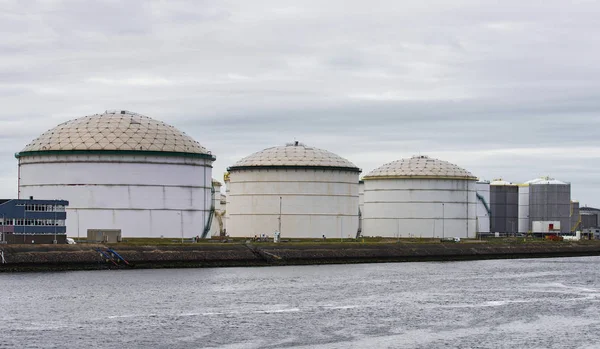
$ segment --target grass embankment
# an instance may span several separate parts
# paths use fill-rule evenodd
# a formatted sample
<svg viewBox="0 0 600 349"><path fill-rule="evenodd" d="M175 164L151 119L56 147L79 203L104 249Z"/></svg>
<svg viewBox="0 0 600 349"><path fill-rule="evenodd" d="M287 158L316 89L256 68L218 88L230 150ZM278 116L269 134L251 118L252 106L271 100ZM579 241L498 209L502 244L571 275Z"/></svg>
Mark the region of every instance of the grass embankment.
<svg viewBox="0 0 600 349"><path fill-rule="evenodd" d="M214 237L211 239L201 239L196 242L190 239L164 238L124 238L122 242L115 244L105 244L109 245L132 246L195 246L205 244L209 245L222 244L244 244L249 242L253 244L262 245L328 245L351 244L364 244L368 245L375 244L436 244L440 243L451 244L454 242L443 242L438 238L399 238L367 237L356 239L337 239L333 238L324 240L323 239L307 238L282 239L280 244L273 243L272 239L265 241L242 237L229 237L225 239L218 237ZM568 244L573 242L567 241L555 241L542 238L526 237L502 237L496 238L492 237L483 239L461 239L460 244L481 244L504 245L541 244ZM579 240L577 244L600 244L600 240ZM84 244L87 242L82 238L80 239L74 238L80 244Z"/></svg>

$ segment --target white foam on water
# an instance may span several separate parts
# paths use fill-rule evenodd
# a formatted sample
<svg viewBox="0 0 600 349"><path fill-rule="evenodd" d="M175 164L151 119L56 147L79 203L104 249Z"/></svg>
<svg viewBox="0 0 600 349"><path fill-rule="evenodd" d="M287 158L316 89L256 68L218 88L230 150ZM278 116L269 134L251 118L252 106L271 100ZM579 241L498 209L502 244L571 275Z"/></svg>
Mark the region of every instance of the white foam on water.
<svg viewBox="0 0 600 349"><path fill-rule="evenodd" d="M298 308L292 308L288 309L284 309L268 310L260 310L252 312L253 313L261 313L265 314L274 313L281 313L296 312L300 312L300 309Z"/></svg>

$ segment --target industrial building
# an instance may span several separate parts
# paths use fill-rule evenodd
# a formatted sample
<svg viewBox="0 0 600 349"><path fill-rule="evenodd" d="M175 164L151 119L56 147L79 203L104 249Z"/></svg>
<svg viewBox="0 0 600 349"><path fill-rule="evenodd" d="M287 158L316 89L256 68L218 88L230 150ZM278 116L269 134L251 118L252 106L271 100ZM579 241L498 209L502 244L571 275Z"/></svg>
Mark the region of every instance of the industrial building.
<svg viewBox="0 0 600 349"><path fill-rule="evenodd" d="M233 237L249 237L265 235L271 236L279 230L282 238L339 238L356 237L359 223L358 213L359 201L359 175L361 170L351 162L329 151L308 146L296 141L285 145L265 149L242 159L229 167L226 177L227 189L227 234Z"/></svg>
<svg viewBox="0 0 600 349"><path fill-rule="evenodd" d="M0 200L0 243L25 243L29 244L34 243L66 243L66 228L65 223L67 216L65 209L70 203L64 200L37 200L31 199L6 199Z"/></svg>
<svg viewBox="0 0 600 349"><path fill-rule="evenodd" d="M364 193L363 234L367 236L406 237L448 237L475 238L477 210L476 184L477 178L468 171L448 162L423 156L414 156L408 159L403 159L386 164L372 171L363 178L365 184Z"/></svg>
<svg viewBox="0 0 600 349"><path fill-rule="evenodd" d="M519 188L516 184L500 179L490 182L491 227L490 225L491 232L496 233L502 233L515 234L518 229L518 217L519 195Z"/></svg>
<svg viewBox="0 0 600 349"><path fill-rule="evenodd" d="M117 231L124 237L188 237L208 235L212 212L212 164L215 158L209 151L188 135L165 123L140 114L119 110L78 118L61 124L39 136L16 155L19 165L19 198L33 196L37 198L62 198L70 201L66 231L69 236L87 236L88 231L108 230Z"/></svg>
<svg viewBox="0 0 600 349"><path fill-rule="evenodd" d="M477 201L476 218L477 223L476 226L476 234L489 234L490 232L491 223L490 221L492 212L490 206L490 182L485 180L480 180L475 183Z"/></svg>

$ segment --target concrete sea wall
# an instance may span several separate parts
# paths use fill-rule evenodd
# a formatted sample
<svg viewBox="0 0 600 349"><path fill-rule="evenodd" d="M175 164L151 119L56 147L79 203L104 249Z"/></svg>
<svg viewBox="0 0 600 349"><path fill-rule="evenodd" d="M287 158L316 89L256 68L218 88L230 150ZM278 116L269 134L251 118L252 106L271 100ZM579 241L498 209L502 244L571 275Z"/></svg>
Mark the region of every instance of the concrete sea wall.
<svg viewBox="0 0 600 349"><path fill-rule="evenodd" d="M87 270L93 269L140 268L207 267L288 265L381 262L439 261L510 258L533 258L600 255L600 243L593 241L580 242L495 243L381 243L371 244L347 243L259 244L251 244L231 243L152 246L104 245L81 244L77 245L5 245L0 247L4 257L4 264L0 259L0 272L5 271ZM108 247L112 248L130 264L128 265L116 258L110 260L95 249L100 249L106 252Z"/></svg>

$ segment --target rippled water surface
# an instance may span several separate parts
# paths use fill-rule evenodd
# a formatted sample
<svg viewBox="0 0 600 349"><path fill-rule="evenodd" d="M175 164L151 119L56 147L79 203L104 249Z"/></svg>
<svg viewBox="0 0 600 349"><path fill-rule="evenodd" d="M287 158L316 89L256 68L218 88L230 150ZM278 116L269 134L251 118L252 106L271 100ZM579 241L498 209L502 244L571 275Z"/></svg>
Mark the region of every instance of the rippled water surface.
<svg viewBox="0 0 600 349"><path fill-rule="evenodd" d="M333 348L600 348L600 257L579 258L479 261L435 263L405 263L248 268L99 271L82 272L0 274L0 348Z"/></svg>

